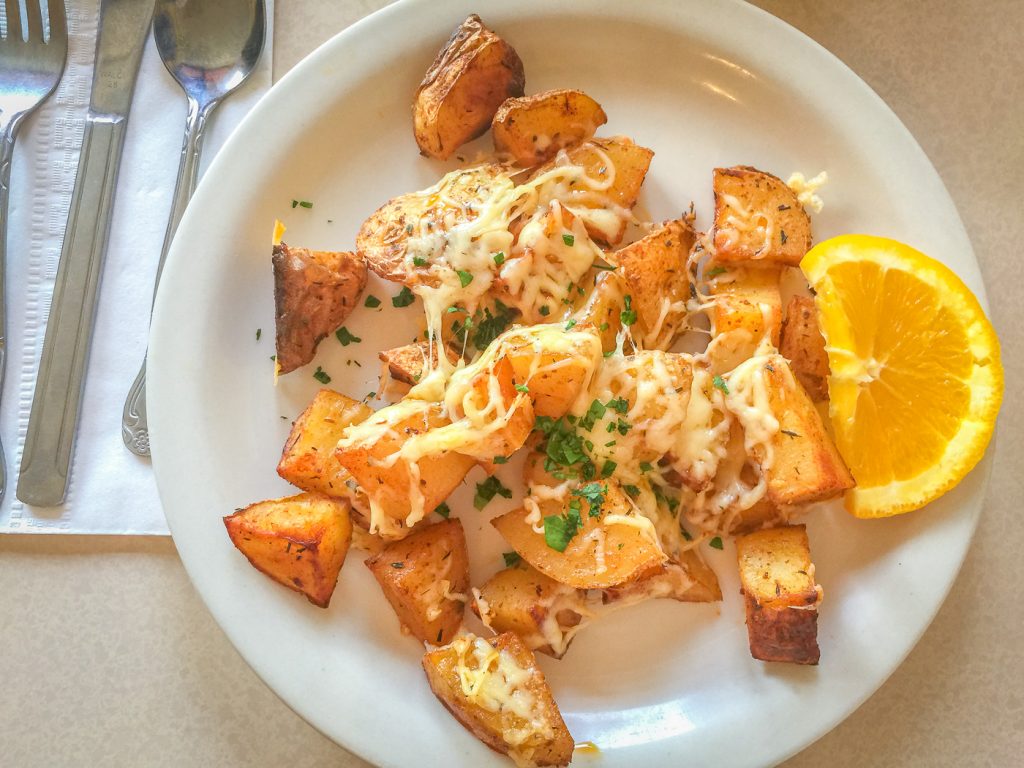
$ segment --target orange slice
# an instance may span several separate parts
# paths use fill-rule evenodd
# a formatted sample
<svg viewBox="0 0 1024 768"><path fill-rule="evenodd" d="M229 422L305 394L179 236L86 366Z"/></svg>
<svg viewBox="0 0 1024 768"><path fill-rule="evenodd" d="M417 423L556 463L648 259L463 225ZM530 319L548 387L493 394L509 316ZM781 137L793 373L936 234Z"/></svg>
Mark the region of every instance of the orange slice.
<svg viewBox="0 0 1024 768"><path fill-rule="evenodd" d="M998 338L975 296L948 267L904 244L879 237L846 234L814 246L801 261L801 268L816 293L816 304L830 364L830 415L837 446L858 483L845 497L846 508L857 517L869 518L889 516L918 509L954 487L981 459L990 440L1002 399L1003 377Z"/></svg>

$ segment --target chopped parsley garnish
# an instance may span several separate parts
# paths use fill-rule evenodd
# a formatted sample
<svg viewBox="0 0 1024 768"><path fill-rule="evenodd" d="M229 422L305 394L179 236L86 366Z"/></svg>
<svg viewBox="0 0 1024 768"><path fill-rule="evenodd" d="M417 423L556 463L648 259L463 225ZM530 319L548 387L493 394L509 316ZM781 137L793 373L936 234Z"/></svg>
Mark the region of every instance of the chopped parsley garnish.
<svg viewBox="0 0 1024 768"><path fill-rule="evenodd" d="M571 492L572 496L584 499L589 503L589 517L599 517L608 489L607 483L591 482L579 488L575 489Z"/></svg>
<svg viewBox="0 0 1024 768"><path fill-rule="evenodd" d="M686 528L680 526L680 531L686 541L692 541L693 537Z"/></svg>
<svg viewBox="0 0 1024 768"><path fill-rule="evenodd" d="M592 264L593 268L600 270L613 271L618 268L614 265L606 265L594 263Z"/></svg>
<svg viewBox="0 0 1024 768"><path fill-rule="evenodd" d="M440 516L445 519L449 518L451 512L447 502L443 502L437 506L434 511Z"/></svg>
<svg viewBox="0 0 1024 768"><path fill-rule="evenodd" d="M709 541L709 546L716 549L723 550L723 543L721 537L716 536Z"/></svg>
<svg viewBox="0 0 1024 768"><path fill-rule="evenodd" d="M540 315L547 317L550 313L550 308L546 305L542 305L538 310Z"/></svg>
<svg viewBox="0 0 1024 768"><path fill-rule="evenodd" d="M605 414L607 410L606 406L595 398L592 402L587 412L579 421L579 427L587 430L591 430L598 419L602 418Z"/></svg>
<svg viewBox="0 0 1024 768"><path fill-rule="evenodd" d="M413 256L413 262L414 266L420 267L427 266L428 262L426 259L420 256Z"/></svg>
<svg viewBox="0 0 1024 768"><path fill-rule="evenodd" d="M361 343L361 338L354 335L349 332L346 327L343 326L337 330L335 334L337 339L343 346L347 346L352 343Z"/></svg>
<svg viewBox="0 0 1024 768"><path fill-rule="evenodd" d="M495 495L499 495L505 498L511 498L513 494L511 490L503 486L499 478L495 476L490 476L484 482L476 484L476 493L474 499L474 508L481 510L493 499Z"/></svg>
<svg viewBox="0 0 1024 768"><path fill-rule="evenodd" d="M492 458L492 463L497 464L506 464L508 461L508 457L502 456L496 456Z"/></svg>
<svg viewBox="0 0 1024 768"><path fill-rule="evenodd" d="M578 511L570 508L565 516L548 516L544 518L544 530L545 540L548 546L557 551L564 552L568 544L582 526L582 520Z"/></svg>
<svg viewBox="0 0 1024 768"><path fill-rule="evenodd" d="M459 312L465 313L469 314L467 310L461 307L456 306L453 306L446 308L445 313L448 314Z"/></svg>
<svg viewBox="0 0 1024 768"><path fill-rule="evenodd" d="M365 300L364 306L368 308L376 308L381 305L381 301L376 297L372 295L368 295Z"/></svg>
<svg viewBox="0 0 1024 768"><path fill-rule="evenodd" d="M625 398L620 397L609 400L606 404L607 406L621 415L625 415L629 409L629 403Z"/></svg>
<svg viewBox="0 0 1024 768"><path fill-rule="evenodd" d="M469 272L464 270L456 270L462 288L464 288L470 284L474 279L473 274Z"/></svg>
<svg viewBox="0 0 1024 768"><path fill-rule="evenodd" d="M500 267L504 263L506 258L504 253L499 251L493 254L493 259L496 265Z"/></svg>
<svg viewBox="0 0 1024 768"><path fill-rule="evenodd" d="M331 378L319 365L313 375L313 378L322 384L326 385L331 382Z"/></svg>
<svg viewBox="0 0 1024 768"><path fill-rule="evenodd" d="M566 246L573 247L575 239L573 234L563 234L562 238L563 242Z"/></svg>
<svg viewBox="0 0 1024 768"><path fill-rule="evenodd" d="M407 286L403 286L400 292L396 295L392 297L392 305L396 308L403 308L409 306L414 302L415 296Z"/></svg>
<svg viewBox="0 0 1024 768"><path fill-rule="evenodd" d="M489 308L484 308L482 314L477 314L478 323L476 331L473 336L473 343L478 349L483 350L511 324L515 317L515 311L503 304L500 300L496 300L493 314Z"/></svg>
<svg viewBox="0 0 1024 768"><path fill-rule="evenodd" d="M255 335L256 336L256 340L259 341L261 337L262 333L262 329L258 328Z"/></svg>
<svg viewBox="0 0 1024 768"><path fill-rule="evenodd" d="M578 322L574 319L570 319L567 323L565 327L565 331L571 330L577 323Z"/></svg>
<svg viewBox="0 0 1024 768"><path fill-rule="evenodd" d="M298 205L298 200L294 199L291 201L291 205L292 209L296 208Z"/></svg>
<svg viewBox="0 0 1024 768"><path fill-rule="evenodd" d="M630 497L635 498L640 495L640 489L634 485L629 484L627 485L623 485L623 488Z"/></svg>
<svg viewBox="0 0 1024 768"><path fill-rule="evenodd" d="M705 278L712 278L728 271L726 267L719 265L713 267L704 274Z"/></svg>
<svg viewBox="0 0 1024 768"><path fill-rule="evenodd" d="M637 321L637 314L632 305L632 299L631 295L626 295L624 298L624 309L620 314L620 319L623 324L629 327Z"/></svg>
<svg viewBox="0 0 1024 768"><path fill-rule="evenodd" d="M524 384L515 384L515 388L518 392L525 393L529 393L529 387Z"/></svg>
<svg viewBox="0 0 1024 768"><path fill-rule="evenodd" d="M307 209L313 208L313 203L309 201L299 201L292 199L292 208L301 207Z"/></svg>
<svg viewBox="0 0 1024 768"><path fill-rule="evenodd" d="M610 325L606 322L602 322L598 329L602 332L607 331Z"/></svg>
<svg viewBox="0 0 1024 768"><path fill-rule="evenodd" d="M639 467L642 472L651 472L654 468L650 462L644 461L639 463Z"/></svg>
<svg viewBox="0 0 1024 768"><path fill-rule="evenodd" d="M616 462L610 460L606 460L602 466L601 475L602 478L607 478L613 474L617 466Z"/></svg>
<svg viewBox="0 0 1024 768"><path fill-rule="evenodd" d="M730 392L729 388L723 377L720 375L716 375L713 379L713 386L728 395Z"/></svg>
<svg viewBox="0 0 1024 768"><path fill-rule="evenodd" d="M513 551L514 552L505 552L501 554L504 560L506 567L512 567L516 565L521 561L521 557L518 553Z"/></svg>

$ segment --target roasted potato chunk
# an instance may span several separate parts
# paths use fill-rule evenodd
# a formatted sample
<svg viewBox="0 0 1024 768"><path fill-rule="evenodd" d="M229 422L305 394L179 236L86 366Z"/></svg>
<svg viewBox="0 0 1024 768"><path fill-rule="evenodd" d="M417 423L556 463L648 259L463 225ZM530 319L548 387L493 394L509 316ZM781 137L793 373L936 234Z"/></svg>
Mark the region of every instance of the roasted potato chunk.
<svg viewBox="0 0 1024 768"><path fill-rule="evenodd" d="M451 519L423 527L417 527L406 539L390 543L365 562L379 583L388 601L394 609L404 630L421 641L433 644L444 644L450 642L461 625L466 598L470 586L468 554L463 528L459 520Z"/></svg>
<svg viewBox="0 0 1024 768"><path fill-rule="evenodd" d="M416 255L407 253L410 240L432 234L442 228L458 226L475 219L483 202L490 198L499 185L511 183L506 169L496 164L486 164L450 172L434 188L401 195L390 200L378 209L362 224L356 239L357 250L365 259L370 268L383 279L403 283L411 287L421 284L436 285L439 280L429 264L418 266L412 262Z"/></svg>
<svg viewBox="0 0 1024 768"><path fill-rule="evenodd" d="M393 380L406 384L413 385L419 382L424 374L437 367L437 357L436 346L427 341L422 341L416 343L381 351L378 355L379 359L387 365L388 373ZM445 352L450 362L456 363L459 355L446 345Z"/></svg>
<svg viewBox="0 0 1024 768"><path fill-rule="evenodd" d="M462 480L474 463L472 458L450 451L432 452L415 460L400 455L392 464L386 460L411 440L431 430L451 423L440 404L407 399L381 409L360 424L347 428L335 451L335 455L342 467L349 471L370 502L370 532L392 540L408 535L409 528L436 508Z"/></svg>
<svg viewBox="0 0 1024 768"><path fill-rule="evenodd" d="M590 504L573 494L562 500L537 500L528 498L524 507L494 518L491 522L521 557L540 572L560 583L582 589L599 589L611 587L633 579L667 560L650 520L636 512L617 483L608 480L594 485L604 486L604 499L596 516L591 514ZM545 532L537 533L529 519L530 507L535 504L539 509ZM574 519L573 501L577 506Z"/></svg>
<svg viewBox="0 0 1024 768"><path fill-rule="evenodd" d="M586 592L554 581L528 565L521 563L497 573L481 586L472 605L474 611L490 629L497 633L515 632L530 649L560 658L565 654L572 639L591 613L586 604Z"/></svg>
<svg viewBox="0 0 1024 768"><path fill-rule="evenodd" d="M773 175L748 166L736 166L729 168L715 168L713 179L715 204L714 225L712 236L716 263L726 264L740 262L759 261L796 267L811 245L810 219L797 198L797 194L780 179Z"/></svg>
<svg viewBox="0 0 1024 768"><path fill-rule="evenodd" d="M633 335L644 349L666 350L685 327L687 316L686 303L690 296L690 279L685 265L697 235L688 221L682 219L667 222L643 238L615 252L610 258L617 265L625 286L624 290L637 314L637 323L633 328Z"/></svg>
<svg viewBox="0 0 1024 768"><path fill-rule="evenodd" d="M495 148L498 152L508 154L519 165L530 166L546 161L555 156L559 150L576 144L593 136L597 128L607 122L607 117L600 105L592 98L579 90L559 89L522 97L507 99L499 108L492 121L492 130Z"/></svg>
<svg viewBox="0 0 1024 768"><path fill-rule="evenodd" d="M624 304L624 287L619 274L602 270L595 277L593 281L594 288L586 295L577 309L572 313L571 318L576 320L577 324L587 324L596 329L600 335L603 351L607 352L616 348L617 335L621 327L621 315ZM585 285L589 281L586 277L583 282Z"/></svg>
<svg viewBox="0 0 1024 768"><path fill-rule="evenodd" d="M708 291L714 299L710 314L714 344L708 351L715 371L719 373L729 370L754 355L762 340L769 337L773 346L778 346L782 316L780 285L780 269L772 266L758 267L736 267L726 268L708 281Z"/></svg>
<svg viewBox="0 0 1024 768"><path fill-rule="evenodd" d="M277 469L279 476L303 490L322 493L330 496L350 498L352 491L347 484L352 478L338 463L334 455L334 450L346 426L365 420L373 411L369 406L328 389L321 389L310 404L294 423L283 450Z"/></svg>
<svg viewBox="0 0 1024 768"><path fill-rule="evenodd" d="M648 571L634 580L604 590L602 597L604 603L623 602L630 604L650 599L669 598L682 602L716 602L722 600L722 594L716 574L700 557L694 549L683 551L677 560L671 560Z"/></svg>
<svg viewBox="0 0 1024 768"><path fill-rule="evenodd" d="M359 255L346 252L329 252L290 247L283 243L274 245L272 259L275 283L276 331L276 361L280 373L288 373L310 362L320 341L340 326L352 311L367 282L366 261Z"/></svg>
<svg viewBox="0 0 1024 768"><path fill-rule="evenodd" d="M540 326L537 332L512 331L502 337L504 353L512 366L516 382L527 385L533 403L535 416L556 418L565 414L578 395L601 354L600 340L596 328L573 328L571 333L567 333L563 324Z"/></svg>
<svg viewBox="0 0 1024 768"><path fill-rule="evenodd" d="M506 99L523 95L525 84L523 64L513 47L486 26L477 15L472 14L460 25L437 55L416 92L413 106L414 132L421 154L441 159L449 158L458 147L482 134L486 131L499 107Z"/></svg>
<svg viewBox="0 0 1024 768"><path fill-rule="evenodd" d="M563 204L571 208L604 208L604 203L598 199L605 196L612 204L628 210L634 206L654 154L652 150L637 145L629 138L620 136L605 139L597 138L586 141L567 150L566 154L570 163L582 167L590 178L604 182L613 174L612 182L607 190L596 196L584 189L576 189ZM611 245L620 243L627 227L625 221L619 220L604 227L592 221L587 221L588 232L595 241ZM531 178L535 178L551 170L555 164L555 159L540 166L531 173Z"/></svg>
<svg viewBox="0 0 1024 768"><path fill-rule="evenodd" d="M782 326L780 353L789 360L794 375L815 402L828 401L828 378L830 371L824 338L819 329L814 299L803 296L793 296L787 306L786 316Z"/></svg>
<svg viewBox="0 0 1024 768"><path fill-rule="evenodd" d="M454 416L461 418L468 413L484 414L490 430L479 438L458 447L458 451L487 462L495 457L509 457L524 444L534 425L534 407L530 397L516 389L517 383L513 366L507 356L501 356L487 369L480 372L469 381L468 390L459 407L455 409ZM493 427L498 422L501 426ZM495 399L499 401L496 408Z"/></svg>
<svg viewBox="0 0 1024 768"><path fill-rule="evenodd" d="M259 502L225 517L224 523L231 541L255 568L279 583L306 596L311 603L324 609L328 606L349 547L352 532L348 502L315 493L304 493L295 496Z"/></svg>
<svg viewBox="0 0 1024 768"><path fill-rule="evenodd" d="M737 537L736 544L742 594L745 598L747 623L751 655L758 660L817 665L820 656L817 640L817 607L821 599L821 589L816 584L805 525L797 525L763 530Z"/></svg>
<svg viewBox="0 0 1024 768"><path fill-rule="evenodd" d="M518 766L567 766L571 759L575 744L563 720L542 672L537 665L534 655L518 636L510 631L489 640L469 634L461 636L448 645L425 654L422 664L432 691L446 708L475 736L494 751L511 756Z"/></svg>

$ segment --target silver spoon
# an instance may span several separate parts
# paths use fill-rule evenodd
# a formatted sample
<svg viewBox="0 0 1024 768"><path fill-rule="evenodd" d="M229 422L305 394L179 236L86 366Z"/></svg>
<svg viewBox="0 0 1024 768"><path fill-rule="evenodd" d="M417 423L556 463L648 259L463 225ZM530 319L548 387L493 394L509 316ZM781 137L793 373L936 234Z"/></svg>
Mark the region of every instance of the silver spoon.
<svg viewBox="0 0 1024 768"><path fill-rule="evenodd" d="M157 0L153 20L153 31L157 48L165 66L184 91L189 102L185 136L171 211L157 270L157 286L173 235L196 186L205 125L217 104L243 83L255 68L264 47L266 26L264 0ZM145 393L146 367L145 359L125 402L122 419L122 437L129 450L140 456L148 456L150 452Z"/></svg>

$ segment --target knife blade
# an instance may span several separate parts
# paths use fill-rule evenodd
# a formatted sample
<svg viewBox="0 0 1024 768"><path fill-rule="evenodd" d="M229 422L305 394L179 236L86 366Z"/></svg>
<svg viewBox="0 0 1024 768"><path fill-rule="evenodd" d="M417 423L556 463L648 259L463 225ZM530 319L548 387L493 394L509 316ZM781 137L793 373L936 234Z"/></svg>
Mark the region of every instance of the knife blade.
<svg viewBox="0 0 1024 768"><path fill-rule="evenodd" d="M154 0L101 0L91 96L79 162L46 329L16 493L21 502L39 506L56 506L65 499L94 320L99 285L108 239L117 178L131 101L143 50L153 13Z"/></svg>

